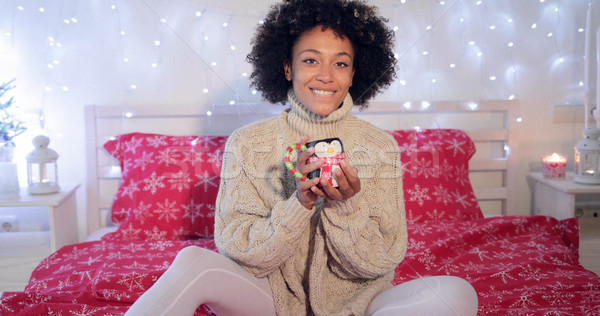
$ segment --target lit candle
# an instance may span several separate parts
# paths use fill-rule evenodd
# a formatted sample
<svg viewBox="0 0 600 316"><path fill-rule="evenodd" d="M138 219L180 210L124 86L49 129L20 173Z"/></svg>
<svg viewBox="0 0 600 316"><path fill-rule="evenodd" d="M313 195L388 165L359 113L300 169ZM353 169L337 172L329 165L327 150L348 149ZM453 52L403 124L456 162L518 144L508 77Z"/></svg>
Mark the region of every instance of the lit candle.
<svg viewBox="0 0 600 316"><path fill-rule="evenodd" d="M40 170L39 173L40 177L40 181L42 184L48 182L48 180L46 168L46 164L43 162L42 161L39 165Z"/></svg>
<svg viewBox="0 0 600 316"><path fill-rule="evenodd" d="M563 156L556 153L552 153L554 154L543 157L544 177L549 178L564 178L566 171L567 160L566 156Z"/></svg>

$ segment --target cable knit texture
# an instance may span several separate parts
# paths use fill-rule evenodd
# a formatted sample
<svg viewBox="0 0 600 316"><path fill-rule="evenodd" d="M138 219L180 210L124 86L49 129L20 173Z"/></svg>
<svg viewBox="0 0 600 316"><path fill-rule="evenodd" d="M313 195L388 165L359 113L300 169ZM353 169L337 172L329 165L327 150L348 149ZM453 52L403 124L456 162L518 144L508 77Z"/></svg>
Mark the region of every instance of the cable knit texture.
<svg viewBox="0 0 600 316"><path fill-rule="evenodd" d="M220 190L216 202L215 239L218 249L258 277L268 276L273 292L275 305L278 315L363 315L370 301L379 293L391 287L394 270L406 253L407 239L399 150L396 141L387 133L362 120L350 115L353 105L352 98L348 94L341 107L327 116L316 115L304 107L290 90L288 96L291 107L276 117L250 124L237 130L228 138L223 161ZM320 198L310 211L302 206L296 196L295 179L283 164L283 154L289 144L298 142L302 135L308 135L309 141L340 136L351 165L359 168L362 190L353 197L344 201L328 201Z"/></svg>

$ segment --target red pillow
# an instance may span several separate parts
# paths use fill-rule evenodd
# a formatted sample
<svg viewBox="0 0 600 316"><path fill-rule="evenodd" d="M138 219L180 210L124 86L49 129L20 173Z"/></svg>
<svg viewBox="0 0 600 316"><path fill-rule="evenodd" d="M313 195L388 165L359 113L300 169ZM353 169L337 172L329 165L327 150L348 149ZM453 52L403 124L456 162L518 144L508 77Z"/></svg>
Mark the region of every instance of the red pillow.
<svg viewBox="0 0 600 316"><path fill-rule="evenodd" d="M178 240L213 237L215 202L220 181L220 171L226 136L172 136L153 134L131 133L120 135L104 144L104 148L119 161L122 171L121 183L112 206L111 215L112 222L119 225L118 230L101 238L105 240Z"/></svg>
<svg viewBox="0 0 600 316"><path fill-rule="evenodd" d="M464 131L453 129L425 129L423 130L403 130L389 131L398 143L402 154L401 159L403 166L403 185L405 205L408 223L412 223L430 220L468 220L482 218L483 216L469 180L469 173L468 162L475 152L475 146L473 142Z"/></svg>

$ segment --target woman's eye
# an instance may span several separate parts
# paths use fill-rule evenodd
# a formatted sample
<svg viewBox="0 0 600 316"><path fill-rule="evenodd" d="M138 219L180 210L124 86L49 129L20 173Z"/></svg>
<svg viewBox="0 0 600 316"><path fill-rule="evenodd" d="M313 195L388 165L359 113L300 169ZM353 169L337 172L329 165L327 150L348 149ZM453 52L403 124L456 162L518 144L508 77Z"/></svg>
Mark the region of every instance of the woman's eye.
<svg viewBox="0 0 600 316"><path fill-rule="evenodd" d="M315 59L307 58L309 59L305 59L303 62L308 64L312 64L316 63L316 60Z"/></svg>
<svg viewBox="0 0 600 316"><path fill-rule="evenodd" d="M338 62L337 61L336 66L343 68L347 67L349 65L343 62Z"/></svg>

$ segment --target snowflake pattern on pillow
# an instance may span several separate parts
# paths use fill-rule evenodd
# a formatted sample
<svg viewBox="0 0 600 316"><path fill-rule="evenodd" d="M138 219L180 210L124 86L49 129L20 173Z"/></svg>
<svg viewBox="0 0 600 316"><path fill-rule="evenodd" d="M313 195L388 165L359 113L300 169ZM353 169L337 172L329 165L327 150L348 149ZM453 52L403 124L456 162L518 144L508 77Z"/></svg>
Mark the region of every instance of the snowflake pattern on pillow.
<svg viewBox="0 0 600 316"><path fill-rule="evenodd" d="M219 186L221 165L226 136L171 136L155 134L130 133L117 136L104 144L105 149L120 162L122 173L121 183L112 206L111 215L112 222L119 225L118 231L103 236L104 240L180 240L213 237L215 204Z"/></svg>
<svg viewBox="0 0 600 316"><path fill-rule="evenodd" d="M397 141L401 151L401 159L403 167L403 183L405 206L408 224L431 220L468 220L482 218L483 216L469 180L469 173L468 162L475 152L475 146L473 142L464 131L453 129L424 129L420 130L402 130L390 131L390 133Z"/></svg>

